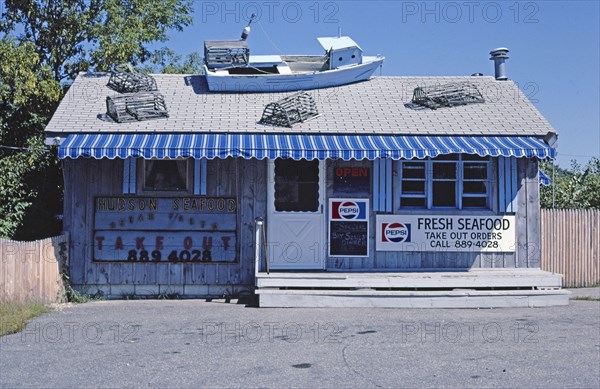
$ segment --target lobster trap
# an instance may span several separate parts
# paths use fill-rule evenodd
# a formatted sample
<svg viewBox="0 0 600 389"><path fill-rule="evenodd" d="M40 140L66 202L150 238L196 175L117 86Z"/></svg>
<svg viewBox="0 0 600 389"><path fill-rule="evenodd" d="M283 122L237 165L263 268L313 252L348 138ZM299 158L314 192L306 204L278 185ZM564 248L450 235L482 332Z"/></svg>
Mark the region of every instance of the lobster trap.
<svg viewBox="0 0 600 389"><path fill-rule="evenodd" d="M114 120L119 123L127 122L140 121L157 118L169 118L166 103L162 94L155 92L139 92L136 93L113 97L108 96L106 100L107 110L107 114Z"/></svg>
<svg viewBox="0 0 600 389"><path fill-rule="evenodd" d="M290 128L296 123L303 122L318 116L319 114L314 100L312 96L304 92L299 92L292 95L272 103L266 105L259 123Z"/></svg>
<svg viewBox="0 0 600 389"><path fill-rule="evenodd" d="M249 62L250 52L246 41L205 41L204 46L204 58L206 66L210 69L219 68L223 68L241 66L247 66Z"/></svg>
<svg viewBox="0 0 600 389"><path fill-rule="evenodd" d="M468 83L451 83L446 84L414 88L412 102L414 104L433 109L444 107L450 107L478 103L484 103L485 100L476 85Z"/></svg>
<svg viewBox="0 0 600 389"><path fill-rule="evenodd" d="M154 91L158 90L155 79L150 75L136 71L131 65L127 64L128 65L120 65L112 72L107 86L120 93L133 93L145 91Z"/></svg>

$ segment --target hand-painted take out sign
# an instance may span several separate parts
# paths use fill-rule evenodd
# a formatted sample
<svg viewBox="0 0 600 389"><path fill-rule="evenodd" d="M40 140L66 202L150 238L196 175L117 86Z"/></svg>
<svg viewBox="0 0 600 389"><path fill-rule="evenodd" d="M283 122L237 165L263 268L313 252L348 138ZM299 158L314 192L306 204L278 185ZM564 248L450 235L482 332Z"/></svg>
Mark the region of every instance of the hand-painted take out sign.
<svg viewBox="0 0 600 389"><path fill-rule="evenodd" d="M200 197L187 197L167 198L123 196L125 197L96 197L95 202L94 227L94 261L117 261L150 263L171 262L237 262L237 202L234 198Z"/></svg>

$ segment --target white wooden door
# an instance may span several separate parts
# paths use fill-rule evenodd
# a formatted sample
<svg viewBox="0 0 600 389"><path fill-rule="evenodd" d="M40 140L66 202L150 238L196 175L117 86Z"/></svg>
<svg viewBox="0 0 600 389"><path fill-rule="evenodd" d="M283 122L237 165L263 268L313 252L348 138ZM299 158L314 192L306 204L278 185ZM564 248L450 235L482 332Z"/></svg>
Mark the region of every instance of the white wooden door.
<svg viewBox="0 0 600 389"><path fill-rule="evenodd" d="M325 179L324 162L316 160L310 161L305 160L297 161L289 159L279 159L268 162L268 198L267 238L270 269L325 269L325 232L324 205Z"/></svg>

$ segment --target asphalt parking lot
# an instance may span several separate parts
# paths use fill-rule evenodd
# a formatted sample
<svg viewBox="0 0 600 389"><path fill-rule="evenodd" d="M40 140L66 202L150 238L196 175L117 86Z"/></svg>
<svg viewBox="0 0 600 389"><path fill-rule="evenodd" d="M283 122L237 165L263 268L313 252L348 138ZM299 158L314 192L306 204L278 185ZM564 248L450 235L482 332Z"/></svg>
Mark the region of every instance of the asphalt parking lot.
<svg viewBox="0 0 600 389"><path fill-rule="evenodd" d="M600 388L600 302L572 300L568 307L470 310L347 309L258 309L222 301L174 300L150 301L103 301L66 307L31 321L24 332L0 338L0 388L34 387L293 387L553 387ZM599 293L597 288L574 294L595 297Z"/></svg>

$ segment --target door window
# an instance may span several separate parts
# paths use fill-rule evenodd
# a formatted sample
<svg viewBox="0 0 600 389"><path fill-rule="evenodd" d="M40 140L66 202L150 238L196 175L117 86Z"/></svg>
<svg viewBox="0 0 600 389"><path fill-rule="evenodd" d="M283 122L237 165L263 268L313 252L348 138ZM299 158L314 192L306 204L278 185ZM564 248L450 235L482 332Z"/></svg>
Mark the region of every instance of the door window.
<svg viewBox="0 0 600 389"><path fill-rule="evenodd" d="M277 159L275 162L275 180L274 184L275 190L274 202L276 211L314 212L318 211L319 205L319 160L314 160L310 161L304 160L297 161L290 159Z"/></svg>

